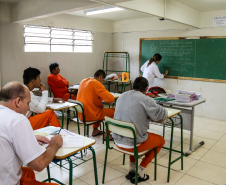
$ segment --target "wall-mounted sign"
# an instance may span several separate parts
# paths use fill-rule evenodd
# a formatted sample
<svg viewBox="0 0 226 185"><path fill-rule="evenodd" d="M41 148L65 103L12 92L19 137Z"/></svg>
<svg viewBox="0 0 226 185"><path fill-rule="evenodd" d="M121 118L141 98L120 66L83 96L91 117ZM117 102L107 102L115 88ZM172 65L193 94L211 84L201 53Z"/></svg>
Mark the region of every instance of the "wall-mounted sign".
<svg viewBox="0 0 226 185"><path fill-rule="evenodd" d="M226 16L217 16L219 17L214 17L213 20L213 26L226 26Z"/></svg>

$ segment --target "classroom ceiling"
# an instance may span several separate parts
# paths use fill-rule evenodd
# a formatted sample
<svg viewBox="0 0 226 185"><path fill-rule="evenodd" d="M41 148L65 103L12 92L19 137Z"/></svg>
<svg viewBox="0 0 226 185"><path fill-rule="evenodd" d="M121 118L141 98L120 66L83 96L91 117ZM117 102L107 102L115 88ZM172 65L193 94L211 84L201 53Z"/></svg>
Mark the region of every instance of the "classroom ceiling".
<svg viewBox="0 0 226 185"><path fill-rule="evenodd" d="M72 15L89 17L90 18L95 18L108 20L115 21L131 19L138 18L143 18L152 16L151 13L150 13L134 10L130 8L127 9L125 4L125 10L123 11L119 11L116 13L114 12L101 14L89 16L85 15L84 11L91 9L89 8L85 9L76 11L69 12L68 14ZM193 9L200 12L205 12L222 10L226 10L226 0L174 0L175 2L183 5ZM102 7L107 4L109 3L112 5L116 4L117 5L122 3L120 2L126 2L126 0L121 0L116 1L110 0L90 0L89 3L90 1L91 8L96 7ZM166 0L166 4L168 3L167 0ZM133 1L135 0L131 0L131 2Z"/></svg>
<svg viewBox="0 0 226 185"><path fill-rule="evenodd" d="M225 16L226 6L226 0L40 0L42 1L34 0L0 0L0 10L1 8L1 4L7 4L13 8L7 10L11 12L11 22L17 22L35 19L42 18L55 15L64 14L68 14L77 16L81 16L112 21L119 21L123 20L144 18L153 16L158 17L165 17L170 20L197 27L201 26L200 25L200 15L204 13L209 12L213 13L212 17L219 16ZM100 14L89 16L85 15L84 11L95 8L106 6L107 5L114 5L126 9L122 11ZM1 23L1 17L0 20Z"/></svg>
<svg viewBox="0 0 226 185"><path fill-rule="evenodd" d="M175 0L175 1L191 8L197 10L201 12L216 11L221 10L225 10L226 8L226 0Z"/></svg>

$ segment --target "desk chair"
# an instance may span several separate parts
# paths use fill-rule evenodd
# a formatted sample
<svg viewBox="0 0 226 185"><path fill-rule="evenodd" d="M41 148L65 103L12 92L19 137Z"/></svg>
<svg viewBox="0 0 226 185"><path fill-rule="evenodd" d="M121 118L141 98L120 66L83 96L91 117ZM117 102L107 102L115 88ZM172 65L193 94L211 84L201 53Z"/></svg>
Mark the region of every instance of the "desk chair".
<svg viewBox="0 0 226 185"><path fill-rule="evenodd" d="M50 87L48 87L49 97L52 97L52 91Z"/></svg>
<svg viewBox="0 0 226 185"><path fill-rule="evenodd" d="M106 167L107 159L108 149L114 149L124 154L125 157L125 154L133 156L136 160L135 180L135 184L137 184L138 180L138 159L142 156L144 155L151 150L155 149L155 163L154 178L156 181L157 162L157 148L155 148L141 152L138 153L138 148L136 145L136 129L134 124L133 123L116 120L108 117L105 117L106 131L107 135L106 142L106 146L105 159L104 166L102 183L104 184ZM115 145L112 147L110 147L109 142L109 131L119 135L131 138L134 140L134 153L123 150L119 148ZM123 166L125 160L123 158Z"/></svg>
<svg viewBox="0 0 226 185"><path fill-rule="evenodd" d="M83 121L82 121L78 119L78 113L77 116L77 122L79 125L79 121L83 123L84 125L84 136L90 137L89 136L89 126L93 125L93 124L101 122L103 125L103 134L104 132L104 123L103 121L105 120L100 120L86 121L86 117L85 116L83 103L79 101L70 99L69 98L68 102L75 103L79 105L74 108L77 109L77 112L82 114L83 118ZM104 133L103 135L103 144L104 142Z"/></svg>

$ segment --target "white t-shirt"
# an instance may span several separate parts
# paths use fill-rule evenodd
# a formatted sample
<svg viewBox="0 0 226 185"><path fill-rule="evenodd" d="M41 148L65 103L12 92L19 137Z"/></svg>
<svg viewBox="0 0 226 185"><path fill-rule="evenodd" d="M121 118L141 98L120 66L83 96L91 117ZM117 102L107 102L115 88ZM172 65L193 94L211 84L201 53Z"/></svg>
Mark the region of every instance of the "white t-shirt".
<svg viewBox="0 0 226 185"><path fill-rule="evenodd" d="M30 110L27 112L26 117L29 118L31 116L32 112L38 113L42 113L45 112L46 108L48 102L52 102L53 98L48 98L48 91L46 90L44 91L42 91L42 96L35 96L30 90L31 100L31 101L29 105L30 106Z"/></svg>
<svg viewBox="0 0 226 185"><path fill-rule="evenodd" d="M39 145L33 133L33 130L28 119L24 115L17 113L9 108L4 106L0 105L0 162L0 184L5 185L10 185L19 184L22 173L21 168L22 164L26 165L27 164L35 159L44 153L46 149Z"/></svg>
<svg viewBox="0 0 226 185"><path fill-rule="evenodd" d="M164 75L160 73L159 69L155 62L154 61L148 66L147 66L149 62L150 61L146 61L141 68L141 70L143 73L143 77L144 77L148 80L149 84L149 88L154 86L154 78L156 77L161 79L164 78Z"/></svg>

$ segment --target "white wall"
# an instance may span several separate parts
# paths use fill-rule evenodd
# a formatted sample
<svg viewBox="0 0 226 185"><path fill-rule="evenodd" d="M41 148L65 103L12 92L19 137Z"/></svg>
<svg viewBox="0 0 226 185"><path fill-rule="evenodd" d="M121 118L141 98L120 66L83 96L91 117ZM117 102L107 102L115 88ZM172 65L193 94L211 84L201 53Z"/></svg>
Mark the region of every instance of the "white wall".
<svg viewBox="0 0 226 185"><path fill-rule="evenodd" d="M195 29L178 23L174 23L170 21L160 21L156 18L147 18L147 19L120 21L114 23L113 46L114 50L126 51L130 53L131 69L131 78L134 79L139 75L139 64L140 38L147 38L170 37L180 37L203 36L225 36L226 31L226 27L211 28ZM155 84L162 87L175 93L177 89L182 89L186 90L199 91L201 92L203 97L207 99L206 103L197 106L195 111L196 115L208 118L217 119L226 121L225 107L226 99L225 100L226 84L224 83L218 83L198 81L184 80L167 79L161 80L156 79ZM216 65L217 63L217 55L216 57Z"/></svg>
<svg viewBox="0 0 226 185"><path fill-rule="evenodd" d="M44 84L47 85L47 77L49 73L49 69L48 67L51 62L58 62L60 66L61 72L60 74L68 80L70 84L80 83L82 79L93 75L96 70L102 67L103 54L105 50L112 50L112 23L108 21L98 20L89 19L85 18L72 16L68 15L64 15L60 16L57 16L44 19L40 19L36 21L30 22L28 24L44 25L62 27L66 28L85 29L92 30L94 34L93 53L56 53L34 52L24 52L23 29L23 24L16 23L8 24L1 25L0 30L0 36L1 40L0 45L0 55L1 83L3 87L7 82L15 80L21 82L22 82L22 78L23 70L30 66L37 68L41 70L41 78Z"/></svg>

